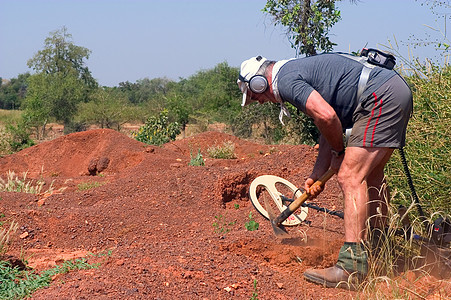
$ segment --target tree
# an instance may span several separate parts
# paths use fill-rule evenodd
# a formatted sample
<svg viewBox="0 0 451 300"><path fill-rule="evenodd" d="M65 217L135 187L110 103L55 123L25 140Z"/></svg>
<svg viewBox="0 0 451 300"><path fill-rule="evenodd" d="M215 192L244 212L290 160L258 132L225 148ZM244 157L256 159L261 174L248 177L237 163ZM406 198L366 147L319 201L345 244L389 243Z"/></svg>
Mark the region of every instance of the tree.
<svg viewBox="0 0 451 300"><path fill-rule="evenodd" d="M28 84L27 81L30 75L28 72L23 74L19 74L17 78L11 78L11 80L1 84L0 89L0 108L5 109L16 109L20 108L23 99L25 98Z"/></svg>
<svg viewBox="0 0 451 300"><path fill-rule="evenodd" d="M170 116L174 119L177 124L180 124L183 135L185 138L185 132L186 126L189 121L189 117L192 112L188 105L187 101L176 92L171 92L166 98Z"/></svg>
<svg viewBox="0 0 451 300"><path fill-rule="evenodd" d="M101 128L112 128L119 129L122 124L129 121L135 114L134 112L137 108L128 105L127 97L121 91L107 88L99 88L96 92L91 95L89 102L85 103L83 102L79 104L78 114L78 118L81 123L97 124Z"/></svg>
<svg viewBox="0 0 451 300"><path fill-rule="evenodd" d="M275 25L281 25L287 27L287 36L293 48L296 49L296 56L303 54L309 56L316 55L318 51L327 52L331 51L336 44L331 41L328 36L330 28L341 19L340 11L336 9L335 4L336 0L268 0L262 11L272 16ZM291 128L299 131L297 141L299 137L306 143L311 143L311 140L317 137L317 129L313 126L311 118L301 117L296 117L289 123Z"/></svg>
<svg viewBox="0 0 451 300"><path fill-rule="evenodd" d="M284 120L286 126L282 126L278 118L280 109L279 105L272 103L266 103L262 105L258 104L252 104L245 107L234 117L231 128L234 134L239 137L245 138L254 137L263 138L267 144L281 143L296 144L302 143L312 145L316 144L319 137L319 132L313 123L310 117L304 114L300 114L296 112L296 108L289 103L286 107L290 110L291 118Z"/></svg>
<svg viewBox="0 0 451 300"><path fill-rule="evenodd" d="M97 87L98 84L92 76L89 70L85 65L85 59L89 59L91 51L87 48L75 45L72 40L72 35L68 33L67 28L63 26L61 29L51 32L49 37L45 38L44 49L37 52L27 63L28 66L39 73L68 75L69 74L75 72L85 85L92 88Z"/></svg>
<svg viewBox="0 0 451 300"><path fill-rule="evenodd" d="M236 82L239 73L238 68L231 67L225 62L217 64L213 69L199 71L194 75L186 79L180 81L177 86L178 96L187 103L191 111L190 116L194 114L198 116L207 115L210 120L221 122L227 122L231 120L231 114L237 113L240 109L240 104L239 100L241 93L237 87Z"/></svg>
<svg viewBox="0 0 451 300"><path fill-rule="evenodd" d="M65 131L76 113L78 102L87 101L90 93L98 87L97 83L84 63L84 60L89 58L90 50L86 48L74 45L72 41L72 37L64 26L62 29L52 32L48 38L46 38L44 49L39 51L26 64L37 72L29 78L29 89L28 94L25 100L25 109L27 114L31 119L34 126L42 126L44 133L46 124L50 118L63 122L65 126Z"/></svg>
<svg viewBox="0 0 451 300"><path fill-rule="evenodd" d="M335 0L268 0L262 11L272 16L274 21L275 25L282 25L287 27L287 35L292 47L296 49L296 54L316 55L318 51L331 51L335 44L329 40L328 34L330 29L336 22L340 20L340 11L335 8Z"/></svg>
<svg viewBox="0 0 451 300"><path fill-rule="evenodd" d="M45 128L48 122L52 119L63 122L66 130L68 125L72 122L77 110L77 104L84 98L85 87L75 74L62 74L58 73L54 74L39 73L30 76L29 81L28 93L24 105L25 110L24 113L28 120L30 125L36 128L38 133L40 127L42 130L42 138L45 134Z"/></svg>
<svg viewBox="0 0 451 300"><path fill-rule="evenodd" d="M133 104L140 104L160 98L165 95L166 95L171 85L175 82L165 77L161 78L156 78L152 79L146 78L138 80L134 84L128 81L119 83L119 89L126 94L129 100Z"/></svg>

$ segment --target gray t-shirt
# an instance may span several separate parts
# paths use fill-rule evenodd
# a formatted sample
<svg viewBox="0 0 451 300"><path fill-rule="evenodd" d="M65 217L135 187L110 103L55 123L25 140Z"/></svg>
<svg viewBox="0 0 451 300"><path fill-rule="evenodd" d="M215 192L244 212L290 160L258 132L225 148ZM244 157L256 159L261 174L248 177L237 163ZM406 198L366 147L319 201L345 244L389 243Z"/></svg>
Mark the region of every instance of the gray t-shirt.
<svg viewBox="0 0 451 300"><path fill-rule="evenodd" d="M336 53L326 53L318 55L291 60L283 65L276 76L278 91L283 101L287 101L304 112L307 99L313 90L316 90L333 108L337 114L342 124L343 128L348 128L352 126L352 115L359 102L357 95L358 83L363 66L361 63ZM365 89L360 99L364 99L369 96L396 73L395 71L386 69L379 67L374 67L371 72Z"/></svg>

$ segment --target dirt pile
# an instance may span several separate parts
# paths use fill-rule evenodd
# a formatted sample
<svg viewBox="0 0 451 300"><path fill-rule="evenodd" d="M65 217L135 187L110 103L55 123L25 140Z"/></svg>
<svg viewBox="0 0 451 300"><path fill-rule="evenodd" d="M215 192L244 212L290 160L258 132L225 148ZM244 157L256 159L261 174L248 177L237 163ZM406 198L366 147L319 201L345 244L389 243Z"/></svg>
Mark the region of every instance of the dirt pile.
<svg viewBox="0 0 451 300"><path fill-rule="evenodd" d="M45 176L66 176L70 177L89 174L88 168L94 160L110 161L107 165L108 173L116 173L138 164L142 161L147 146L113 130L107 129L99 129L86 132L76 133L64 136L26 149L15 154L4 157L0 160L0 172L3 173L9 170L19 173L28 172L30 177Z"/></svg>
<svg viewBox="0 0 451 300"><path fill-rule="evenodd" d="M207 132L158 147L145 145L115 131L100 129L68 135L30 148L18 153L0 158L0 174L13 170L18 173L27 171L30 178L52 181L55 192L45 195L34 195L19 193L0 193L0 212L5 214L5 220L16 220L20 225L9 253L16 257L25 257L38 271L48 268L66 259L93 253L90 262L102 262L98 269L71 272L57 277L49 288L33 293L34 299L249 299L256 292L260 299L345 299L356 297L354 292L321 288L303 280L301 274L308 267L333 265L343 237L343 224L341 219L314 212L308 214L310 226L306 224L290 229L292 240L282 243L273 236L271 226L253 208L246 194L250 183L258 175L269 174L283 177L300 186L312 169L316 151L308 146L278 146L260 145L218 132ZM334 177L316 202L320 205L342 210L342 199ZM237 159L219 160L209 158L206 151L208 147L220 145L228 141L234 142ZM205 155L207 165L199 167L189 166L190 152L199 150ZM258 231L247 231L244 224L250 220L250 214L261 225Z"/></svg>

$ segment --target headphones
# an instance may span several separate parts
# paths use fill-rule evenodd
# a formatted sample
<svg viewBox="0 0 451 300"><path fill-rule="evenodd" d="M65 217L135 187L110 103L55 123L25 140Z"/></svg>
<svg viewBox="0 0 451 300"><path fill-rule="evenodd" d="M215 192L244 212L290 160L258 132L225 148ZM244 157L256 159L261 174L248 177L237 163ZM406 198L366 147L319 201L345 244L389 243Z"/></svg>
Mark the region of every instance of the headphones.
<svg viewBox="0 0 451 300"><path fill-rule="evenodd" d="M271 61L267 60L260 67L256 74L257 75L252 76L248 81L243 77L239 74L239 79L244 82L247 82L250 90L254 93L260 94L265 92L268 89L269 85L267 80L264 74L267 66L270 65ZM259 56L256 58L259 62L262 58L263 57Z"/></svg>

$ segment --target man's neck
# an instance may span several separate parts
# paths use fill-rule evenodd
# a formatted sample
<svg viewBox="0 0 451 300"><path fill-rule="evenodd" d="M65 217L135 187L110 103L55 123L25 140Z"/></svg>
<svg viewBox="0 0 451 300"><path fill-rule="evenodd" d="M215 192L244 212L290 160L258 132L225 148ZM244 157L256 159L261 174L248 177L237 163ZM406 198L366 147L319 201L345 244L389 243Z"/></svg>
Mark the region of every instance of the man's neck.
<svg viewBox="0 0 451 300"><path fill-rule="evenodd" d="M268 82L270 92L273 94L273 85L272 78L273 80L272 72L274 65L274 63L271 63L266 69L265 76Z"/></svg>

